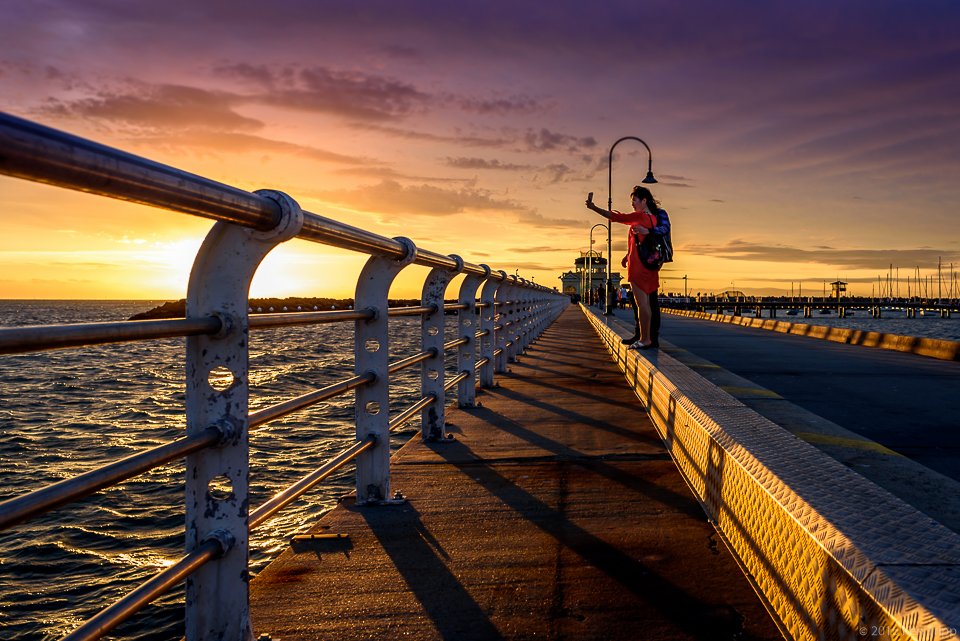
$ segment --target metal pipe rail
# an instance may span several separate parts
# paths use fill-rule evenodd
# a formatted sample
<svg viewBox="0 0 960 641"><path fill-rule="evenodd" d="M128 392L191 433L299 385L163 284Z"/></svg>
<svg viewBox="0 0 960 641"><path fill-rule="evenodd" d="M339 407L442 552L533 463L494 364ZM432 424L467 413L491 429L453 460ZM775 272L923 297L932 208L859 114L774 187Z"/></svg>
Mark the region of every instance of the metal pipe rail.
<svg viewBox="0 0 960 641"><path fill-rule="evenodd" d="M251 430L276 419L312 405L345 393L363 385L375 382L376 376L370 372L328 386L275 405L252 412L249 416L249 425ZM388 369L390 374L432 357L436 357L436 349L430 349L390 365ZM461 344L463 341L452 341L445 349Z"/></svg>
<svg viewBox="0 0 960 641"><path fill-rule="evenodd" d="M372 434L363 440L358 442L300 480L250 514L250 529L254 529L283 508L304 494L335 471L358 456L364 450L377 444L377 440ZM391 432L412 418L414 414L435 401L435 397L424 397L405 411L391 422L389 428Z"/></svg>
<svg viewBox="0 0 960 641"><path fill-rule="evenodd" d="M137 321L127 321L107 323L38 326L0 329L0 354L12 354L104 344L204 335L214 335L221 331L222 323L220 318L210 316L201 318Z"/></svg>
<svg viewBox="0 0 960 641"><path fill-rule="evenodd" d="M207 540L192 552L133 591L93 617L61 639L61 641L93 641L101 638L195 572L205 564L222 556L226 551L222 542L216 538Z"/></svg>
<svg viewBox="0 0 960 641"><path fill-rule="evenodd" d="M357 442L326 463L273 497L250 514L250 530L252 531L282 509L300 497L334 472L357 457L361 452L376 445L378 440L375 435L370 435L362 440Z"/></svg>
<svg viewBox="0 0 960 641"><path fill-rule="evenodd" d="M0 531L25 522L60 507L84 498L101 490L148 471L184 457L192 453L215 445L223 440L225 434L222 426L214 425L200 432L128 457L109 465L48 486L36 491L11 499L0 504Z"/></svg>
<svg viewBox="0 0 960 641"><path fill-rule="evenodd" d="M430 348L419 353L390 365L388 369L389 374L400 370L429 358L433 358L438 355L436 348Z"/></svg>
<svg viewBox="0 0 960 641"><path fill-rule="evenodd" d="M470 373L465 371L461 373L449 381L444 387L444 391L447 391L457 385L461 381L467 378Z"/></svg>
<svg viewBox="0 0 960 641"><path fill-rule="evenodd" d="M169 568L161 572L112 606L106 609L69 634L64 640L98 639L131 617L172 588L203 564L220 556L224 551L222 541L211 538L198 549ZM377 439L372 434L361 441L357 442L250 513L250 531L254 530L284 508L295 501L339 469L353 460L364 451L376 445ZM425 397L409 408L389 424L391 431L408 421L415 413L436 400L435 397Z"/></svg>
<svg viewBox="0 0 960 641"><path fill-rule="evenodd" d="M223 317L208 316L200 318L130 321L65 325L37 326L0 329L0 355L97 345L202 335L216 335L224 329ZM248 321L250 329L260 329L368 320L377 314L372 310L342 310L331 311L260 315L251 316ZM436 313L436 306L408 308L388 308L388 317L416 316L425 313ZM450 309L460 309L461 305L449 305Z"/></svg>
<svg viewBox="0 0 960 641"><path fill-rule="evenodd" d="M225 437L224 427L215 425L202 432L147 451L136 454L99 469L57 483L0 504L0 531L19 524L140 474L221 442ZM375 375L368 374L343 381L252 413L248 416L250 430L309 406L337 396L374 381ZM290 315L285 315L278 324L261 324L267 327L361 320L373 317L373 312L361 311L357 312L329 312L307 313L305 322L291 322ZM391 365L388 371L393 373L436 355L434 350L428 350ZM96 334L93 328L102 327L101 335L111 333L114 327L124 323L97 324L68 326L72 328L84 328L84 333L76 332L70 335L75 338L79 335L88 337ZM467 343L469 339L461 339L444 344L445 350ZM436 306L413 308L417 314L436 311ZM206 333L219 333L221 320L215 317L208 317L208 321L216 321L216 330ZM444 308L465 309L467 305L448 305ZM407 308L393 308L389 311L407 312ZM491 332L485 330L475 334L478 338ZM42 329L57 330L64 326L50 326ZM138 323L154 323L154 321L141 321ZM486 359L477 365L485 364Z"/></svg>
<svg viewBox="0 0 960 641"><path fill-rule="evenodd" d="M389 423L389 431L392 432L398 427L411 419L415 414L431 404L436 402L437 398L432 395L425 397L399 415Z"/></svg>
<svg viewBox="0 0 960 641"><path fill-rule="evenodd" d="M371 319L376 313L372 310L341 310L336 311L301 312L257 315L249 316L249 329L260 329L344 322ZM392 308L389 312L400 308Z"/></svg>
<svg viewBox="0 0 960 641"><path fill-rule="evenodd" d="M111 464L12 499L0 504L0 532L53 510L91 495L102 489L109 487L223 441L228 435L223 425L214 425L201 432L131 456ZM352 390L361 385L371 383L376 379L372 373L342 381L284 402L250 413L248 426L251 431L281 417ZM435 355L434 350L429 350L390 365L390 373L403 369Z"/></svg>
<svg viewBox="0 0 960 641"><path fill-rule="evenodd" d="M252 430L274 420L315 404L342 394L362 386L376 381L376 374L368 373L345 380L269 407L258 410L249 414L249 428Z"/></svg>
<svg viewBox="0 0 960 641"><path fill-rule="evenodd" d="M407 238L390 239L303 211L289 195L267 190L250 193L14 117L0 114L0 174L31 180L217 220L194 261L186 296L188 319L0 329L0 355L141 340L186 337L186 437L0 504L1 530L186 455L186 557L72 632L69 639L97 639L188 575L186 637L190 641L212 634L221 638L242 638L249 629L247 582L235 579L245 575L250 532L347 463L355 459L358 507L390 500L389 434L420 412L422 439L447 442L443 416L447 392L457 387L456 403L473 407L476 384L489 385L569 303L569 298L515 276L420 248ZM250 433L273 420L349 391L356 391L356 443L248 514L248 440ZM249 330L344 322L354 321L354 377L253 412L249 411ZM370 254L357 283L353 310L256 315L249 314L247 292L260 261L273 249L293 237ZM410 263L430 267L419 307L388 308L387 295L394 277ZM396 317L420 317L422 339L420 352L391 364L387 320ZM389 375L416 364L421 365L421 399L390 421ZM213 498L208 483L224 475L231 481L232 490L227 498ZM455 311L458 338L444 343L444 315ZM443 294L456 275L464 274L457 302L447 304ZM444 352L457 347L457 376L446 378ZM213 371L227 369L233 377L226 390L214 385Z"/></svg>
<svg viewBox="0 0 960 641"><path fill-rule="evenodd" d="M466 344L470 342L470 338L461 338L456 340L450 341L443 345L444 351L451 349L460 345Z"/></svg>
<svg viewBox="0 0 960 641"><path fill-rule="evenodd" d="M277 201L262 195L248 192L0 112L0 174L170 210L265 231L276 229L283 219L283 208ZM402 242L303 211L303 223L296 238L401 261L407 257L408 247ZM413 264L449 270L463 269L465 273L506 281L506 273L494 275L482 267L427 250L418 250Z"/></svg>
<svg viewBox="0 0 960 641"><path fill-rule="evenodd" d="M223 317L209 316L200 318L152 320L22 327L16 328L0 328L0 355L23 353L87 346L203 335L216 335L224 329ZM249 316L249 329L261 329L345 322L371 319L376 313L372 310L341 310ZM388 317L416 316L437 311L436 306L408 308L388 308ZM457 311L469 307L462 304L444 305L444 311Z"/></svg>

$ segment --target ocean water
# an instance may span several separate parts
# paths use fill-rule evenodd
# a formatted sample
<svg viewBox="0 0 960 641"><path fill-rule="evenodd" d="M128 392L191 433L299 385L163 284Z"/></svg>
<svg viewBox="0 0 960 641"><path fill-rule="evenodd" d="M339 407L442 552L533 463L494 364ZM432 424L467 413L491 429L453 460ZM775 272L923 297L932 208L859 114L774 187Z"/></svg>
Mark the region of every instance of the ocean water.
<svg viewBox="0 0 960 641"><path fill-rule="evenodd" d="M873 318L868 310L853 310L853 314L845 318L839 318L835 309L828 314L821 314L815 309L811 318L802 318L802 307L797 315L787 315L787 310L777 310L776 320L780 321L855 330L955 341L960 341L960 314L955 314L949 319L944 319L936 315L919 315L915 318L908 318L905 311L893 309L883 309L881 318ZM753 313L744 308L743 317L754 317ZM763 318L769 318L769 310L763 310ZM725 315L732 315L732 311L726 311Z"/></svg>
<svg viewBox="0 0 960 641"><path fill-rule="evenodd" d="M0 502L183 436L184 427L184 339L164 340L0 356ZM0 533L0 639L56 640L184 555L183 461L147 473ZM353 322L330 325L253 331L250 339L251 411L353 376ZM355 441L352 392L278 420L250 434L251 505L256 507ZM291 535L305 531L355 485L353 465L346 466L251 535L251 570L255 574L288 545ZM159 301L0 301L0 327L116 321L155 307ZM183 634L183 583L118 628L107 638L146 641L180 639ZM419 317L390 320L391 362L419 352ZM396 372L391 378L391 417L419 400L419 366ZM391 435L391 448L397 449L420 429L416 417ZM447 341L455 336L455 317L447 317ZM455 371L455 350L448 351L448 370Z"/></svg>

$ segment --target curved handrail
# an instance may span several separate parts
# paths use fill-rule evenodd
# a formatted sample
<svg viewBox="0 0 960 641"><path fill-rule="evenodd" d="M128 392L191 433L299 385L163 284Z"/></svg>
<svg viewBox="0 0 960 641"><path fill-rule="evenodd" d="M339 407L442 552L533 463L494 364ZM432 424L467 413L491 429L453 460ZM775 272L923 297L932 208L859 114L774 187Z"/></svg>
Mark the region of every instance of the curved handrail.
<svg viewBox="0 0 960 641"><path fill-rule="evenodd" d="M222 221L234 223L260 230L272 230L281 222L281 211L278 203L267 197L248 192L7 114L0 113L0 147L5 151L0 157L0 174ZM396 260L405 259L408 249L402 242L304 211L303 225L297 237L309 241ZM419 248L413 264L456 271L460 265L452 257ZM463 272L496 280L506 280L505 273L491 272L479 265L463 261Z"/></svg>
<svg viewBox="0 0 960 641"><path fill-rule="evenodd" d="M544 319L563 307L560 295L518 277L421 248L404 239L391 239L304 211L298 238L389 259L401 268L409 263L481 278L464 280L475 288L468 294L462 288L458 303L442 304L442 300L414 307L375 309L385 297L386 288L373 297L356 295L369 309L252 315L242 318L250 330L356 321L357 376L250 413L245 403L204 415L189 404L198 388L210 400L207 373L223 362L245 364L248 353L246 336L230 343L237 319L211 305L197 318L10 328L0 329L0 355L131 341L187 337L188 390L187 399L188 423L194 430L212 421L213 425L187 436L0 504L0 531L159 466L214 446L242 463L247 456L245 439L237 439L244 424L250 432L276 419L356 388L359 429L361 406L374 415L384 396L368 396L388 391L385 375L431 359L443 359L440 344L393 363L388 363L389 352L381 352L365 374L360 356L378 350L368 346L379 337L368 332L385 332L384 310L389 317L432 316L441 311L462 313L488 307L505 316L501 324L495 326L487 314L485 329L475 332L462 322L459 338L442 344L442 352L468 344L457 359L468 358L477 338L505 331L509 360L531 340L538 317ZM286 219L280 210L298 212L296 203L281 193L278 200L251 193L5 114L0 114L0 174L153 206L264 231L274 230ZM498 348L442 385L428 389L419 401L388 422L384 411L371 433L252 512L246 522L234 519L222 527L238 532L257 526L355 457L389 456L383 446L386 435L435 402L442 419L444 393L485 367L492 378L491 359L505 354ZM226 554L234 543L231 533L214 524L197 549L65 637L72 639L97 639L204 564ZM501 299L473 300L477 282L495 281ZM198 368L196 345L208 347L218 356ZM209 477L196 475L198 457L188 458L188 496L192 482ZM247 312L234 297L222 299L234 315ZM233 244L217 256L232 261ZM232 556L222 562L235 567L238 557ZM379 400L360 405L362 395ZM554 296L554 303L543 303L545 295ZM360 342L363 327L369 341ZM223 588L232 593L235 588L228 582ZM215 227L237 233L236 227ZM195 291L192 275L188 295ZM485 341L484 351L495 341Z"/></svg>

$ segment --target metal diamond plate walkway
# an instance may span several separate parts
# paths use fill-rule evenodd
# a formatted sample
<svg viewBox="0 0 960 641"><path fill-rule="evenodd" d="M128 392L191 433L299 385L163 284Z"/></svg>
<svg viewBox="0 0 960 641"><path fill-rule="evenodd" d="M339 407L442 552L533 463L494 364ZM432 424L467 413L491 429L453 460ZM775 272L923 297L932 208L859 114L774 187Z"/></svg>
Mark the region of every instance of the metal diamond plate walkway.
<svg viewBox="0 0 960 641"><path fill-rule="evenodd" d="M482 407L447 411L456 443L425 445L416 438L393 457L393 486L408 498L407 504L358 509L350 497L325 516L312 532L347 536L295 543L258 575L251 585L251 605L256 635L269 634L275 639L527 639L782 639L778 629L682 480L636 396L581 311L571 306L499 381L500 386L477 394Z"/></svg>

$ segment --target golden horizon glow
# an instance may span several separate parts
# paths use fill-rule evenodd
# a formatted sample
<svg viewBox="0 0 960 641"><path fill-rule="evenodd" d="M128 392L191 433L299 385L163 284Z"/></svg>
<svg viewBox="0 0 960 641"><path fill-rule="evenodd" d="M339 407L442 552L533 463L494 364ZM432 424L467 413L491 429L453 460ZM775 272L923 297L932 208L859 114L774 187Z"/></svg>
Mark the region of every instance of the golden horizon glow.
<svg viewBox="0 0 960 641"><path fill-rule="evenodd" d="M676 260L662 271L662 290L695 294L738 289L757 295L786 295L801 282L812 290L840 277L853 295L869 295L892 266L902 285L919 270L948 284L960 266L958 111L951 37L931 36L930 26L960 23L956 10L863 23L863 7L824 23L818 6L798 7L790 19L734 1L707 26L678 9L613 2L606 13L568 10L537 14L521 39L485 9L461 6L454 15L443 5L420 0L403 8L379 4L368 13L286 5L266 25L254 8L242 3L225 14L213 7L193 21L194 8L174 0L161 11L108 3L99 8L56 1L11 9L0 31L0 110L246 190L269 188L287 192L308 211L389 237L407 236L422 247L521 275L557 289L579 251L587 249L590 226L605 221L583 208L587 191L606 204L608 145L626 135L642 137L653 150L654 192L671 216ZM211 221L0 176L0 299L183 299L192 258ZM293 240L266 258L251 287L252 297L317 296L351 298L364 255ZM647 156L641 144L629 141L619 144L613 166L613 208L629 211L629 189L646 174ZM411 267L398 277L390 296L418 298L423 274ZM614 227L614 266L624 250L626 227ZM628 25L651 20L659 25L639 41ZM270 47L253 52L245 35L253 26ZM135 44L124 36L131 21L137 24ZM607 253L605 233L593 247Z"/></svg>

